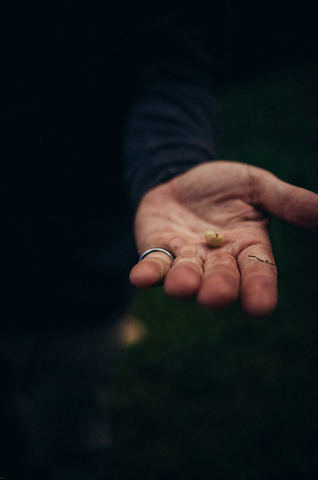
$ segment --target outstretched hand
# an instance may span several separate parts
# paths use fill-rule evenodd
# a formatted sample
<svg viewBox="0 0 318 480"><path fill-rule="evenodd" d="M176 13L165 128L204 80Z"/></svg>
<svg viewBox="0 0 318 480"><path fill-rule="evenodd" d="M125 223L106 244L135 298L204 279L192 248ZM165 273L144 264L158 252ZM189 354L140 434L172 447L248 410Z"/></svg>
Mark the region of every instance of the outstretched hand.
<svg viewBox="0 0 318 480"><path fill-rule="evenodd" d="M318 231L318 194L285 183L266 170L240 163L225 161L213 161L196 167L149 191L141 200L135 219L135 236L139 254L153 247L165 248L175 256L174 262L162 252L155 252L148 255L131 270L130 282L137 287L143 289L162 284L167 295L180 300L196 296L199 304L211 309L224 308L239 298L243 311L251 317L264 317L274 310L277 300L277 271L272 251L268 230L269 213L298 227ZM207 228L225 236L225 241L220 248L211 248L205 243L204 233Z"/></svg>

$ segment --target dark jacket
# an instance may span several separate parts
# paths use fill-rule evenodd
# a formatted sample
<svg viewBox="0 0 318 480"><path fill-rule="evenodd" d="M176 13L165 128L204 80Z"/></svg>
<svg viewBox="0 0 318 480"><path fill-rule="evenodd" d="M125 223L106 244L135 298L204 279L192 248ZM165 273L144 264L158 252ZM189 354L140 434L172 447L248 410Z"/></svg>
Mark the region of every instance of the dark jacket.
<svg viewBox="0 0 318 480"><path fill-rule="evenodd" d="M84 325L102 321L118 313L126 303L129 290L128 272L137 258L132 236L132 215L142 194L153 186L202 162L216 158L220 126L218 94L224 71L231 21L231 3L226 0L152 0L146 1L58 0L46 2L38 0L11 0L0 5L0 76L1 114L0 137L0 243L1 252L0 289L0 327L27 330L40 325Z"/></svg>

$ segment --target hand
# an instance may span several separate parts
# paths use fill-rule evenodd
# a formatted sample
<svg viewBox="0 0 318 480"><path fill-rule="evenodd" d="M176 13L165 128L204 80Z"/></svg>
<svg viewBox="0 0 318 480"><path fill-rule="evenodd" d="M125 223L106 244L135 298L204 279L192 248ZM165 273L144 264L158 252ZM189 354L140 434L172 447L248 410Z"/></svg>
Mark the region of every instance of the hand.
<svg viewBox="0 0 318 480"><path fill-rule="evenodd" d="M176 258L173 263L165 253L156 252L148 255L131 270L130 282L137 287L143 289L162 284L167 295L177 299L186 299L196 295L199 304L211 309L224 308L239 298L243 311L251 317L263 317L274 311L277 300L277 271L272 251L268 231L269 213L298 227L318 231L318 194L285 183L266 170L235 162L215 161L200 165L149 191L141 200L135 219L135 236L139 254L150 248L159 247L169 250ZM211 248L205 242L204 233L207 228L225 236L224 244L218 248Z"/></svg>

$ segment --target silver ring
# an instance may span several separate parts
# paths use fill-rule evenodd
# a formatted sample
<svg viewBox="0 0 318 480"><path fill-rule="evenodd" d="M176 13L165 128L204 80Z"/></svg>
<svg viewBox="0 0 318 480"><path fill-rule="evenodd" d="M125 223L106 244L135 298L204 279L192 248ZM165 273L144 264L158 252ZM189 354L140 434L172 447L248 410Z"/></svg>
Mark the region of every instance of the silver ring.
<svg viewBox="0 0 318 480"><path fill-rule="evenodd" d="M164 253L170 258L173 263L174 259L174 256L168 251L162 248L152 248L147 250L140 256L139 261L139 262L145 257L149 254L155 252L160 252Z"/></svg>

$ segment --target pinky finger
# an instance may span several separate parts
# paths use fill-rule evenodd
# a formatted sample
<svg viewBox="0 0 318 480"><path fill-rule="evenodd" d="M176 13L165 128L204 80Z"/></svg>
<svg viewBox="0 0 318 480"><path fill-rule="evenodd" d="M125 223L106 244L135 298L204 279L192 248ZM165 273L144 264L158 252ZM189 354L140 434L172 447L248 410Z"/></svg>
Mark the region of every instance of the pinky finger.
<svg viewBox="0 0 318 480"><path fill-rule="evenodd" d="M129 278L130 282L136 287L140 289L145 289L162 284L164 279L172 264L171 259L166 255L159 252L155 252L150 254L132 268Z"/></svg>

